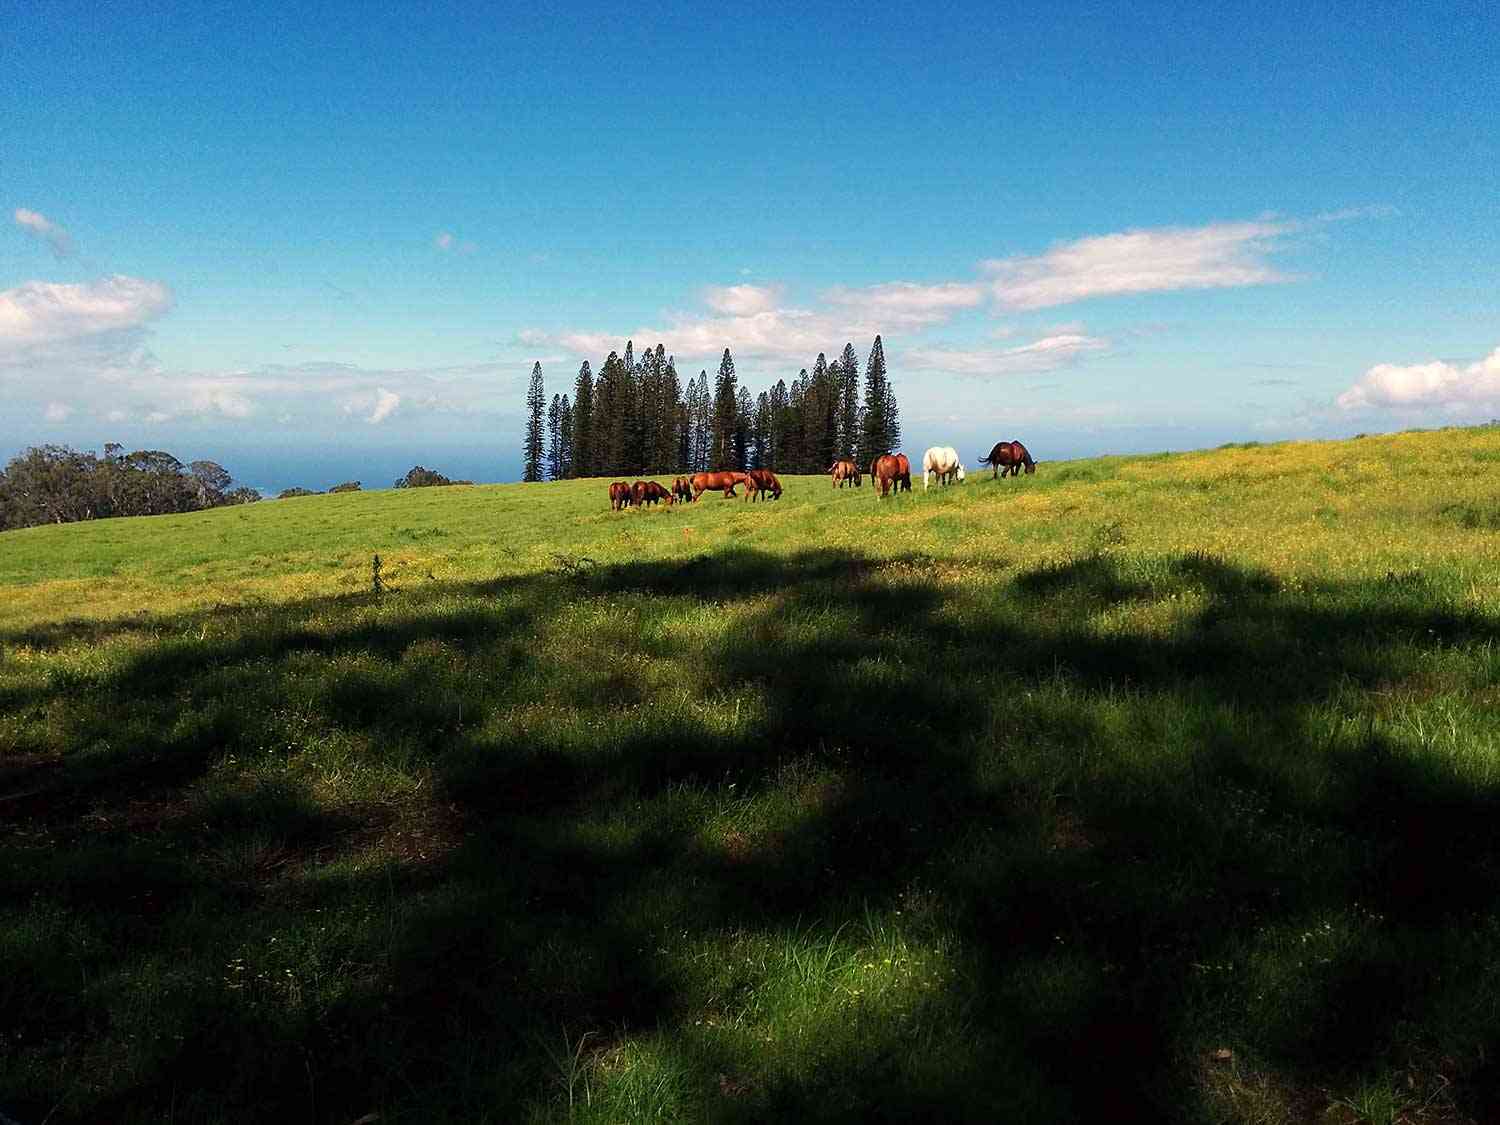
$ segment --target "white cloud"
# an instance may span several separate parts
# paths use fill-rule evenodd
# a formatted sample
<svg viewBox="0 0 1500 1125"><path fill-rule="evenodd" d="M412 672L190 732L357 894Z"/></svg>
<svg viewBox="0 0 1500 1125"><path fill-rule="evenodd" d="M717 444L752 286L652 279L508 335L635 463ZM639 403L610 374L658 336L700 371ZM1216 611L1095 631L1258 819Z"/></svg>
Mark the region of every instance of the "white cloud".
<svg viewBox="0 0 1500 1125"><path fill-rule="evenodd" d="M1500 346L1484 358L1463 366L1440 360L1414 365L1380 364L1372 367L1353 385L1337 397L1336 403L1342 410L1459 408L1500 404Z"/></svg>
<svg viewBox="0 0 1500 1125"><path fill-rule="evenodd" d="M746 284L724 287L708 287L704 294L704 302L716 312L731 316L751 316L771 311L777 307L782 295L781 286L758 286Z"/></svg>
<svg viewBox="0 0 1500 1125"><path fill-rule="evenodd" d="M451 231L441 231L434 237L433 244L436 249L442 252L456 252L462 254L471 254L477 249L476 244L468 240L459 240Z"/></svg>
<svg viewBox="0 0 1500 1125"><path fill-rule="evenodd" d="M75 412L70 405L54 401L47 404L44 410L44 419L49 422L63 422Z"/></svg>
<svg viewBox="0 0 1500 1125"><path fill-rule="evenodd" d="M1108 351L1110 342L1101 338L1076 333L1049 336L1025 345L1008 348L981 348L969 349L939 346L902 348L898 360L908 368L968 375L1011 375L1055 370Z"/></svg>
<svg viewBox="0 0 1500 1125"><path fill-rule="evenodd" d="M59 259L71 256L74 249L73 239L65 229L48 219L41 213L24 208L17 208L14 213L14 222L25 230L48 243L54 254Z"/></svg>
<svg viewBox="0 0 1500 1125"><path fill-rule="evenodd" d="M714 361L727 346L737 360L744 358L792 362L807 365L817 353L840 349L844 341L855 338L855 332L833 318L798 309L773 309L751 315L715 317L684 316L668 327L643 327L625 336L598 332L576 332L561 334L557 343L573 353L596 358L622 349L627 338L648 346L660 341L675 357Z"/></svg>
<svg viewBox="0 0 1500 1125"><path fill-rule="evenodd" d="M382 387L378 387L377 392L376 403L372 412L367 420L372 424L379 424L397 410L401 401L401 396Z"/></svg>
<svg viewBox="0 0 1500 1125"><path fill-rule="evenodd" d="M31 281L0 293L0 350L68 340L105 332L137 327L169 310L173 302L171 291L162 283L119 275L97 281L73 284L65 284Z"/></svg>
<svg viewBox="0 0 1500 1125"><path fill-rule="evenodd" d="M981 263L982 270L993 277L992 290L999 304L1016 309L1041 309L1095 297L1161 291L1256 285L1291 280L1265 260L1276 247L1277 238L1296 228L1297 224L1271 220L1217 223L1193 228L1160 228L1128 231L1061 243L1041 255L990 260Z"/></svg>
<svg viewBox="0 0 1500 1125"><path fill-rule="evenodd" d="M860 319L892 329L924 327L945 322L957 311L978 306L984 300L984 289L980 284L954 282L926 285L901 281L896 281L859 288L836 287L824 293L824 299L832 304L855 312Z"/></svg>
<svg viewBox="0 0 1500 1125"><path fill-rule="evenodd" d="M528 328L519 330L516 334L516 341L523 346L543 346L550 343L550 337L548 333L538 329Z"/></svg>

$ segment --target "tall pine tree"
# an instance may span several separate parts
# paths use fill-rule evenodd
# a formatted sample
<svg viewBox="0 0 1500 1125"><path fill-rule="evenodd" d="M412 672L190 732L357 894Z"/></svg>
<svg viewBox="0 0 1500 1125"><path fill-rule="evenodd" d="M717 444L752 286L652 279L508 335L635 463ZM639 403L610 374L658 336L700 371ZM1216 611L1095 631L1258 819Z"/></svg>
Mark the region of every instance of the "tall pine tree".
<svg viewBox="0 0 1500 1125"><path fill-rule="evenodd" d="M629 377L619 353L611 352L602 366L595 386L593 439L596 472L600 475L611 476L627 475L633 471L627 464L629 437L633 400Z"/></svg>
<svg viewBox="0 0 1500 1125"><path fill-rule="evenodd" d="M737 393L736 402L734 442L734 455L735 467L742 472L751 467L752 434L754 418L754 404L749 387L740 386Z"/></svg>
<svg viewBox="0 0 1500 1125"><path fill-rule="evenodd" d="M888 380L881 337L876 335L866 364L864 409L861 424L860 463L867 466L874 458L892 452L899 448L901 436L898 407Z"/></svg>
<svg viewBox="0 0 1500 1125"><path fill-rule="evenodd" d="M571 475L578 477L594 476L597 470L594 462L593 423L594 383L589 363L586 359L581 365L575 385L572 416L572 443L573 463Z"/></svg>
<svg viewBox="0 0 1500 1125"><path fill-rule="evenodd" d="M768 466L782 471L793 471L787 452L787 438L790 406L788 390L784 379L778 381L769 393L770 419L768 438Z"/></svg>
<svg viewBox="0 0 1500 1125"><path fill-rule="evenodd" d="M575 474L573 445L574 427L573 411L568 394L562 394L559 415L560 445L560 476L564 479L572 478Z"/></svg>
<svg viewBox="0 0 1500 1125"><path fill-rule="evenodd" d="M693 433L693 459L690 467L693 472L708 471L711 459L712 439L713 400L709 390L709 380L705 369L701 371L696 383L692 421Z"/></svg>
<svg viewBox="0 0 1500 1125"><path fill-rule="evenodd" d="M541 364L536 361L531 377L527 398L528 417L523 454L523 482L535 482L542 480L543 466L543 414L546 404Z"/></svg>
<svg viewBox="0 0 1500 1125"><path fill-rule="evenodd" d="M715 387L712 427L712 442L709 458L712 470L733 469L735 458L734 442L737 422L738 403L737 396L738 387L734 364L729 348L725 348L717 376Z"/></svg>
<svg viewBox="0 0 1500 1125"><path fill-rule="evenodd" d="M763 391L757 396L751 438L751 463L754 468L775 468L770 455L772 424L772 416L769 392Z"/></svg>
<svg viewBox="0 0 1500 1125"><path fill-rule="evenodd" d="M548 480L560 480L562 475L561 395L553 394L547 413L547 428L548 444L546 462Z"/></svg>
<svg viewBox="0 0 1500 1125"><path fill-rule="evenodd" d="M839 458L852 459L859 446L859 424L860 420L859 399L859 368L856 354L852 342L847 344L839 360L841 383L839 394L839 404L840 416L838 429L839 433L837 451Z"/></svg>

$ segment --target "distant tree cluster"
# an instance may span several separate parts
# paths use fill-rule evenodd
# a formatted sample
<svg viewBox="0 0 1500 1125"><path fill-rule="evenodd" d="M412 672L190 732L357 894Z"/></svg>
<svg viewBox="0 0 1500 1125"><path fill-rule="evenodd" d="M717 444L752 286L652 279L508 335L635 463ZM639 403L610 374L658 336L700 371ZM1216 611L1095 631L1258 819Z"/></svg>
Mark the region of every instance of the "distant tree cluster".
<svg viewBox="0 0 1500 1125"><path fill-rule="evenodd" d="M395 489L453 485L470 485L474 483L470 480L453 480L436 471L417 465L392 484Z"/></svg>
<svg viewBox="0 0 1500 1125"><path fill-rule="evenodd" d="M821 354L788 385L784 379L756 395L739 383L731 353L726 347L711 386L707 370L684 385L671 358L660 344L636 357L628 341L623 356L611 351L596 376L585 360L574 382L573 395L554 395L548 405L540 362L533 367L527 395L528 418L523 449L523 481L577 477L675 473L765 467L791 473L822 473L835 458L851 458L865 463L900 446L899 410L888 378L881 339L878 335L865 362L863 404L860 400L860 367L852 343L831 363Z"/></svg>
<svg viewBox="0 0 1500 1125"><path fill-rule="evenodd" d="M141 450L125 453L119 444L108 443L102 456L53 444L31 447L12 459L0 473L0 530L123 516L179 513L260 500L260 494L252 488L234 488L230 473L214 461L198 460L185 465L164 450Z"/></svg>

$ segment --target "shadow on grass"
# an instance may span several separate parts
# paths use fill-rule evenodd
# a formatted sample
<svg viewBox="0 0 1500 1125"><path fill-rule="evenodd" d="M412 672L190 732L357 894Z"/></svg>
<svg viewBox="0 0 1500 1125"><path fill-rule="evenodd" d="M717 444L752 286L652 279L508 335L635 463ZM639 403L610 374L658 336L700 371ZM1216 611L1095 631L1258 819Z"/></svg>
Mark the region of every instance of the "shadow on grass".
<svg viewBox="0 0 1500 1125"><path fill-rule="evenodd" d="M744 549L717 556L156 621L157 644L125 648L97 671L20 682L0 702L26 754L0 790L0 900L14 903L0 947L0 1010L15 1014L0 1075L0 1107L36 1120L187 1120L512 1120L519 1116L749 1120L1198 1119L1216 1114L1203 1074L1217 1046L1305 1090L1396 1073L1430 1053L1474 1113L1500 1093L1493 1067L1500 831L1490 774L1464 757L1464 741L1493 732L1477 714L1446 736L1391 720L1392 692L1422 718L1435 662L1467 685L1486 678L1495 623L1445 605L1418 579L1283 590L1274 578L1201 555L1128 561L1106 554L964 586L924 578L929 559L879 560L840 550L779 556ZM921 991L866 1002L849 977L882 941L941 964ZM45 649L115 639L92 625L0 638ZM1164 627L1118 623L1110 614L1178 599L1193 607Z"/></svg>

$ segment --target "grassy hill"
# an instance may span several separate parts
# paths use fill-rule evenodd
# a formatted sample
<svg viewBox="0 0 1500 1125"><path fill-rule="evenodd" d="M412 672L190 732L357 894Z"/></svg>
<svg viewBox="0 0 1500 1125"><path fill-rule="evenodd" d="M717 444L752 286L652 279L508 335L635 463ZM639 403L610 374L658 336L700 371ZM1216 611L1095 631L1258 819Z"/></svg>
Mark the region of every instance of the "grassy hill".
<svg viewBox="0 0 1500 1125"><path fill-rule="evenodd" d="M1035 476L888 498L791 477L783 500L610 512L603 481L347 494L0 534L0 1109L30 1121L183 1121L846 1120L1464 1121L1500 1105L1500 554L1500 430L1481 429L1041 465Z"/></svg>

